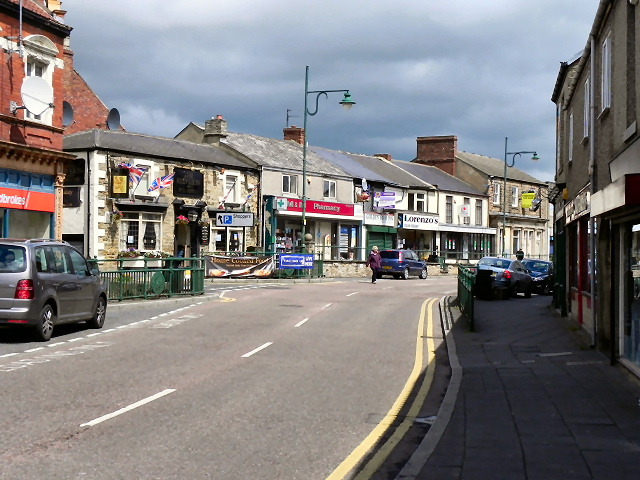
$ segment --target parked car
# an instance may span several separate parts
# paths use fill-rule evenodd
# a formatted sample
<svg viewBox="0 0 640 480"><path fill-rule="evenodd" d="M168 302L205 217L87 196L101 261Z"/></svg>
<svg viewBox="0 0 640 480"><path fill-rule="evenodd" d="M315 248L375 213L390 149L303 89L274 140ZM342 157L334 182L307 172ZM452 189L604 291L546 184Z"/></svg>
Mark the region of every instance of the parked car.
<svg viewBox="0 0 640 480"><path fill-rule="evenodd" d="M380 250L381 262L381 269L378 273L378 279L383 275L391 275L395 278L399 278L408 279L411 275L418 276L422 279L427 278L427 266L426 261L420 259L414 251L410 250L389 250Z"/></svg>
<svg viewBox="0 0 640 480"><path fill-rule="evenodd" d="M59 324L86 321L91 328L101 328L104 324L107 305L107 295L97 269L92 270L84 257L67 242L43 239L22 240L14 239L0 239L0 326L13 326L30 327L38 340L47 341L51 338L54 326Z"/></svg>
<svg viewBox="0 0 640 480"><path fill-rule="evenodd" d="M525 298L531 298L533 284L532 278L520 261L514 259L495 257L483 257L478 262L476 266L476 292L488 292L492 298L496 297L498 293L505 294L510 297L516 297L518 293L524 293Z"/></svg>
<svg viewBox="0 0 640 480"><path fill-rule="evenodd" d="M549 295L553 292L554 280L553 263L549 261L534 259L525 259L521 262L527 270L528 270L533 282L533 292Z"/></svg>

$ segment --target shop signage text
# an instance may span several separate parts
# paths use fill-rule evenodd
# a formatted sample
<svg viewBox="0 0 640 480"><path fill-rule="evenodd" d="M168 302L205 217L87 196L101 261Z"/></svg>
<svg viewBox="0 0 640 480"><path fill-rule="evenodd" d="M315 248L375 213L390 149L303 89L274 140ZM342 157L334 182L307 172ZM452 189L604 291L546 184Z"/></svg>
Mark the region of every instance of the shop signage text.
<svg viewBox="0 0 640 480"><path fill-rule="evenodd" d="M393 214L381 214L373 212L365 212L364 215L365 224L368 225L384 226L391 227L395 227L395 218Z"/></svg>
<svg viewBox="0 0 640 480"><path fill-rule="evenodd" d="M324 202L312 200L306 200L306 213L345 216L354 216L354 204L347 204ZM278 210L285 211L302 212L302 200L279 197L275 198L275 208Z"/></svg>
<svg viewBox="0 0 640 480"><path fill-rule="evenodd" d="M24 210L50 212L54 212L55 208L55 197L53 193L37 192L33 191L5 188L0 188L0 208L19 209Z"/></svg>
<svg viewBox="0 0 640 480"><path fill-rule="evenodd" d="M400 213L398 216L398 228L417 230L426 230L437 231L439 227L439 220L438 216L432 216L412 214L404 214Z"/></svg>
<svg viewBox="0 0 640 480"><path fill-rule="evenodd" d="M570 223L581 216L590 212L590 192L587 190L580 193L572 200L565 205L565 211L566 223Z"/></svg>

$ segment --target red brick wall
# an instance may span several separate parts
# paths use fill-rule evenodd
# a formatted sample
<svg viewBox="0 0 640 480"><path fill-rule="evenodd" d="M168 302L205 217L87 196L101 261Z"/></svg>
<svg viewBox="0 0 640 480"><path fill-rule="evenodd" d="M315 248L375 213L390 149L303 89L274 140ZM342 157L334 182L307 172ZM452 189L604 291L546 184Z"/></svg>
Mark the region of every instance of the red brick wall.
<svg viewBox="0 0 640 480"><path fill-rule="evenodd" d="M417 156L414 162L437 167L449 174L455 176L456 172L455 164L455 160L457 153L457 136L436 136L432 137L417 137Z"/></svg>
<svg viewBox="0 0 640 480"><path fill-rule="evenodd" d="M304 143L304 137L305 137L303 129L294 125L283 129L284 136L284 140L291 140L296 142L301 145L305 144Z"/></svg>

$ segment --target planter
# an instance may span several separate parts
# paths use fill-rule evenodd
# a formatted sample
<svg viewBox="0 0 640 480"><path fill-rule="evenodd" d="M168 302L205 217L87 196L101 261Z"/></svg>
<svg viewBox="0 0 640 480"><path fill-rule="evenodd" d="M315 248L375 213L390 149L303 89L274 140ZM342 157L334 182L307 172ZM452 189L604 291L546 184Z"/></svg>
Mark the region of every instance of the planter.
<svg viewBox="0 0 640 480"><path fill-rule="evenodd" d="M142 257L133 257L131 258L121 258L119 259L123 262L122 264L123 268L144 268L145 264L144 263L144 258Z"/></svg>
<svg viewBox="0 0 640 480"><path fill-rule="evenodd" d="M163 260L158 258L151 258L146 260L146 267L149 268L161 268L163 263Z"/></svg>

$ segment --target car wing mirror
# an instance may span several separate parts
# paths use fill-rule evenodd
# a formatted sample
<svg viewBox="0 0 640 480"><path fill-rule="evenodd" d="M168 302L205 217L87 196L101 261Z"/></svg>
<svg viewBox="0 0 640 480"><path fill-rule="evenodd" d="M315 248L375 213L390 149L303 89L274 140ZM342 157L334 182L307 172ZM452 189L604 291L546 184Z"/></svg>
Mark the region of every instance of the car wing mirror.
<svg viewBox="0 0 640 480"><path fill-rule="evenodd" d="M93 268L90 270L90 274L94 276L99 276L100 274L100 272L98 268Z"/></svg>

